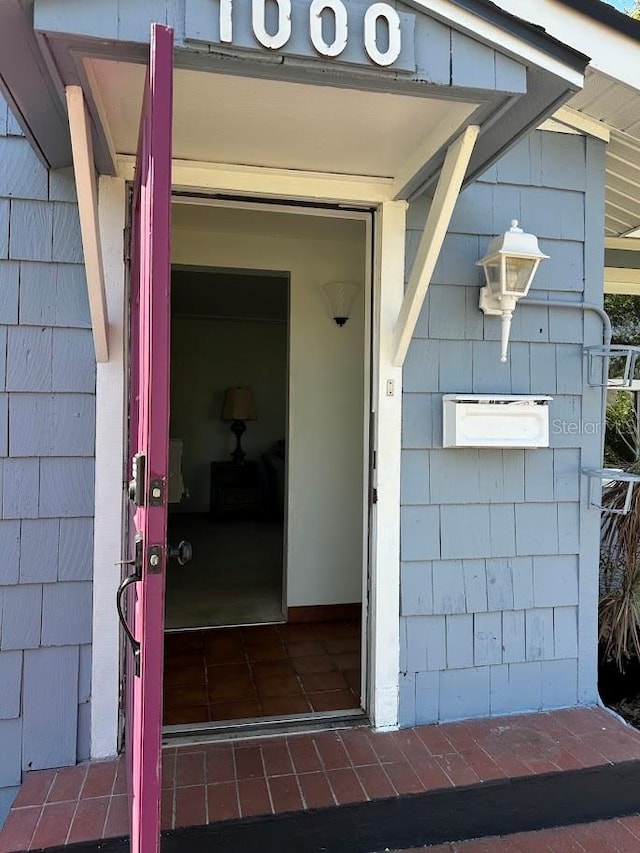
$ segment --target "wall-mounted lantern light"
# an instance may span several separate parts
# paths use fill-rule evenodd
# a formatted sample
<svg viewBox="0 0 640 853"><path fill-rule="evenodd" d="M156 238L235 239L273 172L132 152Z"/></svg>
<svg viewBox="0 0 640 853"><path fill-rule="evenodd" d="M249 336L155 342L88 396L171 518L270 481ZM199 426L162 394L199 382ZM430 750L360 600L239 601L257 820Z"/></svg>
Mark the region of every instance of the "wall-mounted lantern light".
<svg viewBox="0 0 640 853"><path fill-rule="evenodd" d="M344 326L350 315L350 310L355 299L360 289L359 284L353 282L337 281L323 285L323 290L328 301L333 319L338 326Z"/></svg>
<svg viewBox="0 0 640 853"><path fill-rule="evenodd" d="M492 239L488 247L486 255L475 263L483 267L487 284L481 288L479 307L485 314L502 316L501 351L501 362L506 362L511 322L517 301L527 294L536 271L541 261L549 257L540 251L536 235L525 233L518 226L518 220L512 220L510 231Z"/></svg>

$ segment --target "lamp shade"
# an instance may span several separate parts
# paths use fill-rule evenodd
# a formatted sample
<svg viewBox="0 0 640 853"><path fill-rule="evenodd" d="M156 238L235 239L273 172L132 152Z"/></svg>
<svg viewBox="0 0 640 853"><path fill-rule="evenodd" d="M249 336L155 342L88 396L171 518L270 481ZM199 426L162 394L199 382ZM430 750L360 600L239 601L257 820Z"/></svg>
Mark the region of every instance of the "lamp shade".
<svg viewBox="0 0 640 853"><path fill-rule="evenodd" d="M336 281L323 285L323 289L330 306L333 319L340 326L345 324L350 315L350 310L360 287L357 283L346 281Z"/></svg>
<svg viewBox="0 0 640 853"><path fill-rule="evenodd" d="M234 387L226 389L221 419L224 421L231 421L238 420L242 421L253 420L257 418L254 406L253 395L251 389L242 387Z"/></svg>

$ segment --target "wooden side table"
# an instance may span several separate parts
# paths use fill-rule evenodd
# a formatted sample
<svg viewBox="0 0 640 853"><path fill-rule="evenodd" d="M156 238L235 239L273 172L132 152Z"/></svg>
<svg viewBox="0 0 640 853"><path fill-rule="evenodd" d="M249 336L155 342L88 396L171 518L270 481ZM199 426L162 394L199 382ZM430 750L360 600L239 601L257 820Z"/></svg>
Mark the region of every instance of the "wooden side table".
<svg viewBox="0 0 640 853"><path fill-rule="evenodd" d="M231 461L213 461L211 465L211 498L210 509L213 517L219 519L251 519L260 518L264 513L263 491L257 462L251 461L238 464Z"/></svg>

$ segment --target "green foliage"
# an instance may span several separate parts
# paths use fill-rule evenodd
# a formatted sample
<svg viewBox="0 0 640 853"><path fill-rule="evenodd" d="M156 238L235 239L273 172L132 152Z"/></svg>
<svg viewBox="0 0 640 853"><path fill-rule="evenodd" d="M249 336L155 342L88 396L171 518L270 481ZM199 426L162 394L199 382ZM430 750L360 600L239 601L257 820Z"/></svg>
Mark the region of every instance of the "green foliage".
<svg viewBox="0 0 640 853"><path fill-rule="evenodd" d="M605 456L605 467L630 469L634 467L638 460L638 429L637 418L634 406L634 395L624 391L614 392L607 406L606 415Z"/></svg>
<svg viewBox="0 0 640 853"><path fill-rule="evenodd" d="M626 500L627 483L615 482L605 489L603 495L603 504L614 512L603 513L601 525L600 592L599 607L599 641L605 660L613 661L620 672L624 671L626 664L632 659L640 660L640 489L634 488L631 509L627 514L619 514Z"/></svg>
<svg viewBox="0 0 640 853"><path fill-rule="evenodd" d="M627 514L620 514L626 500L627 482L613 482L603 492L602 505L614 511L602 515L601 536L599 623L599 640L605 659L613 661L620 672L632 658L640 661L640 488L634 488L631 509ZM638 421L635 406L635 394L625 391L609 393L606 417L605 450L605 466L640 472ZM606 294L604 307L611 319L613 331L613 342L640 345L640 298L628 295ZM620 359L612 359L612 372L618 372ZM640 0L637 1L637 12L640 20Z"/></svg>
<svg viewBox="0 0 640 853"><path fill-rule="evenodd" d="M604 301L604 307L612 322L613 334L613 343L622 343L636 345L640 345L640 297L624 294L605 294Z"/></svg>

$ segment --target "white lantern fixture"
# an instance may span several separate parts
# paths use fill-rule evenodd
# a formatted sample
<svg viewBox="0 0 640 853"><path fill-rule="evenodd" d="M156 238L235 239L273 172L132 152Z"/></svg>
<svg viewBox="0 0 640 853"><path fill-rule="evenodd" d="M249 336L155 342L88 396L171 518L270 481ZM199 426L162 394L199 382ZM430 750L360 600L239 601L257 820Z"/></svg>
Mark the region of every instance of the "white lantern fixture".
<svg viewBox="0 0 640 853"><path fill-rule="evenodd" d="M488 247L486 255L475 263L483 267L487 284L481 288L479 306L486 315L502 316L501 345L501 362L506 362L512 316L518 300L527 294L536 271L541 261L549 257L539 250L537 236L525 232L518 226L518 221L513 219L509 231L492 239Z"/></svg>

